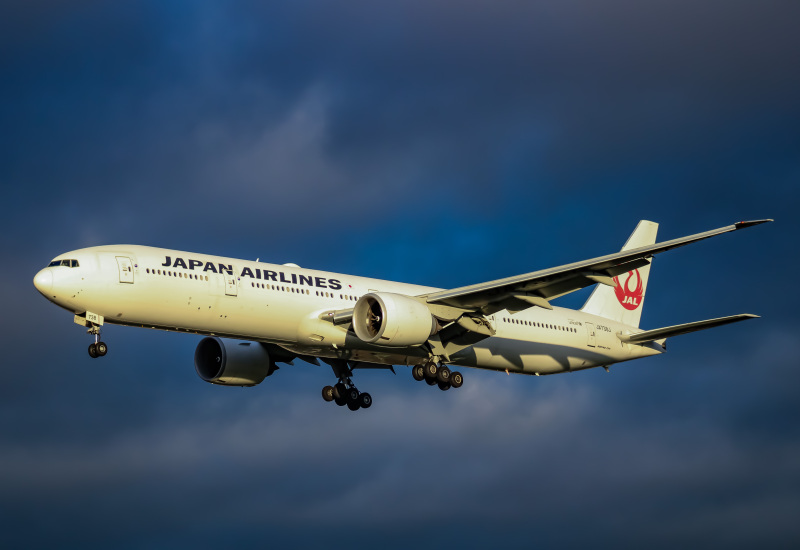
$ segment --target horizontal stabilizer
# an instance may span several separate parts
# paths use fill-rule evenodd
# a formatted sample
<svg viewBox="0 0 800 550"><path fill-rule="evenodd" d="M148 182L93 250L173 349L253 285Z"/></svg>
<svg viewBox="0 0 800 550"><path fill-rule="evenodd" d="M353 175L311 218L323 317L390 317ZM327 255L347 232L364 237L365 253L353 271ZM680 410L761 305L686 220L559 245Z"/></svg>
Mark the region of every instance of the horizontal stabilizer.
<svg viewBox="0 0 800 550"><path fill-rule="evenodd" d="M629 335L619 334L618 336L621 341L627 343L641 343L654 341L724 325L754 318L760 317L752 314L740 314L737 315L714 319L694 322L646 331Z"/></svg>

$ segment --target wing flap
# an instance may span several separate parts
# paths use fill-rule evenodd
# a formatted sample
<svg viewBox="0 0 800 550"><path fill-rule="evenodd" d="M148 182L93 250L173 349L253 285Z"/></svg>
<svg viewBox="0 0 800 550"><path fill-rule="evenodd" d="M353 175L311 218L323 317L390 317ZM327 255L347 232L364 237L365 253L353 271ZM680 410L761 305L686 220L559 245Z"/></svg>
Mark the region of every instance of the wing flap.
<svg viewBox="0 0 800 550"><path fill-rule="evenodd" d="M622 342L635 344L648 342L665 339L671 337L716 327L759 317L759 316L751 314L741 314L737 315L695 322L655 329L627 335L619 333L618 337Z"/></svg>

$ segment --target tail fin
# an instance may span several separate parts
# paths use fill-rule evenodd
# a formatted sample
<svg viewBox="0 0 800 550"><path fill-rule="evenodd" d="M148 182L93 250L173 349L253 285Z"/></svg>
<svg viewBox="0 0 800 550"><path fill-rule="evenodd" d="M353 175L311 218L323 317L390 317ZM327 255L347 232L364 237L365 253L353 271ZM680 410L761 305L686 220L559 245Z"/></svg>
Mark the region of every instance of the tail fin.
<svg viewBox="0 0 800 550"><path fill-rule="evenodd" d="M639 327L645 292L649 276L650 264L615 277L616 288L602 284L598 284L581 310L585 312L617 321L633 327ZM630 250L649 245L655 243L658 224L653 222L641 220L623 247L622 251Z"/></svg>

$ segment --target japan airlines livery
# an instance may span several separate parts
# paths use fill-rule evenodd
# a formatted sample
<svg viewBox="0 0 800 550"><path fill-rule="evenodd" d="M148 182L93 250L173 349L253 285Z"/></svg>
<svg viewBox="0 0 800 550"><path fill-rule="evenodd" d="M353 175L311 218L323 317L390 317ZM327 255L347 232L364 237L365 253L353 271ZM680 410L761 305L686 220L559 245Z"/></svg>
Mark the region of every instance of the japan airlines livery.
<svg viewBox="0 0 800 550"><path fill-rule="evenodd" d="M197 374L208 383L233 386L254 386L296 358L318 365L320 359L331 366L338 383L322 389L323 398L354 410L371 406L372 398L353 385L353 371L362 368L393 368L393 364L410 366L414 378L445 390L462 386L463 374L450 368L456 366L538 375L576 371L664 353L666 338L757 317L742 314L645 331L638 329L653 255L708 238L773 220L744 222L656 244L657 223L642 220L619 253L479 284L447 290L305 269L293 264L277 265L134 245L103 246L80 249L60 255L34 277L34 285L48 300L74 313L74 320L95 337L88 350L92 358L107 355L107 345L99 339L102 325L108 323L206 335L197 346L194 358ZM596 283L596 287L583 308L577 311L553 306L551 300Z"/></svg>

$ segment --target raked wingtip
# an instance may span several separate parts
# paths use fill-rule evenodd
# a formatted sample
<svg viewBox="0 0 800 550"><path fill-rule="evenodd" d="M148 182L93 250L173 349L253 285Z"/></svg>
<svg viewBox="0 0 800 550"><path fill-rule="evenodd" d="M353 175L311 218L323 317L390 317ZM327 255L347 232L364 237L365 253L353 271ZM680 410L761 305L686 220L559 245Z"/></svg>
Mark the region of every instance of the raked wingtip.
<svg viewBox="0 0 800 550"><path fill-rule="evenodd" d="M741 221L734 224L736 229L740 229L762 224L765 223L773 222L773 219L763 219L761 220Z"/></svg>

